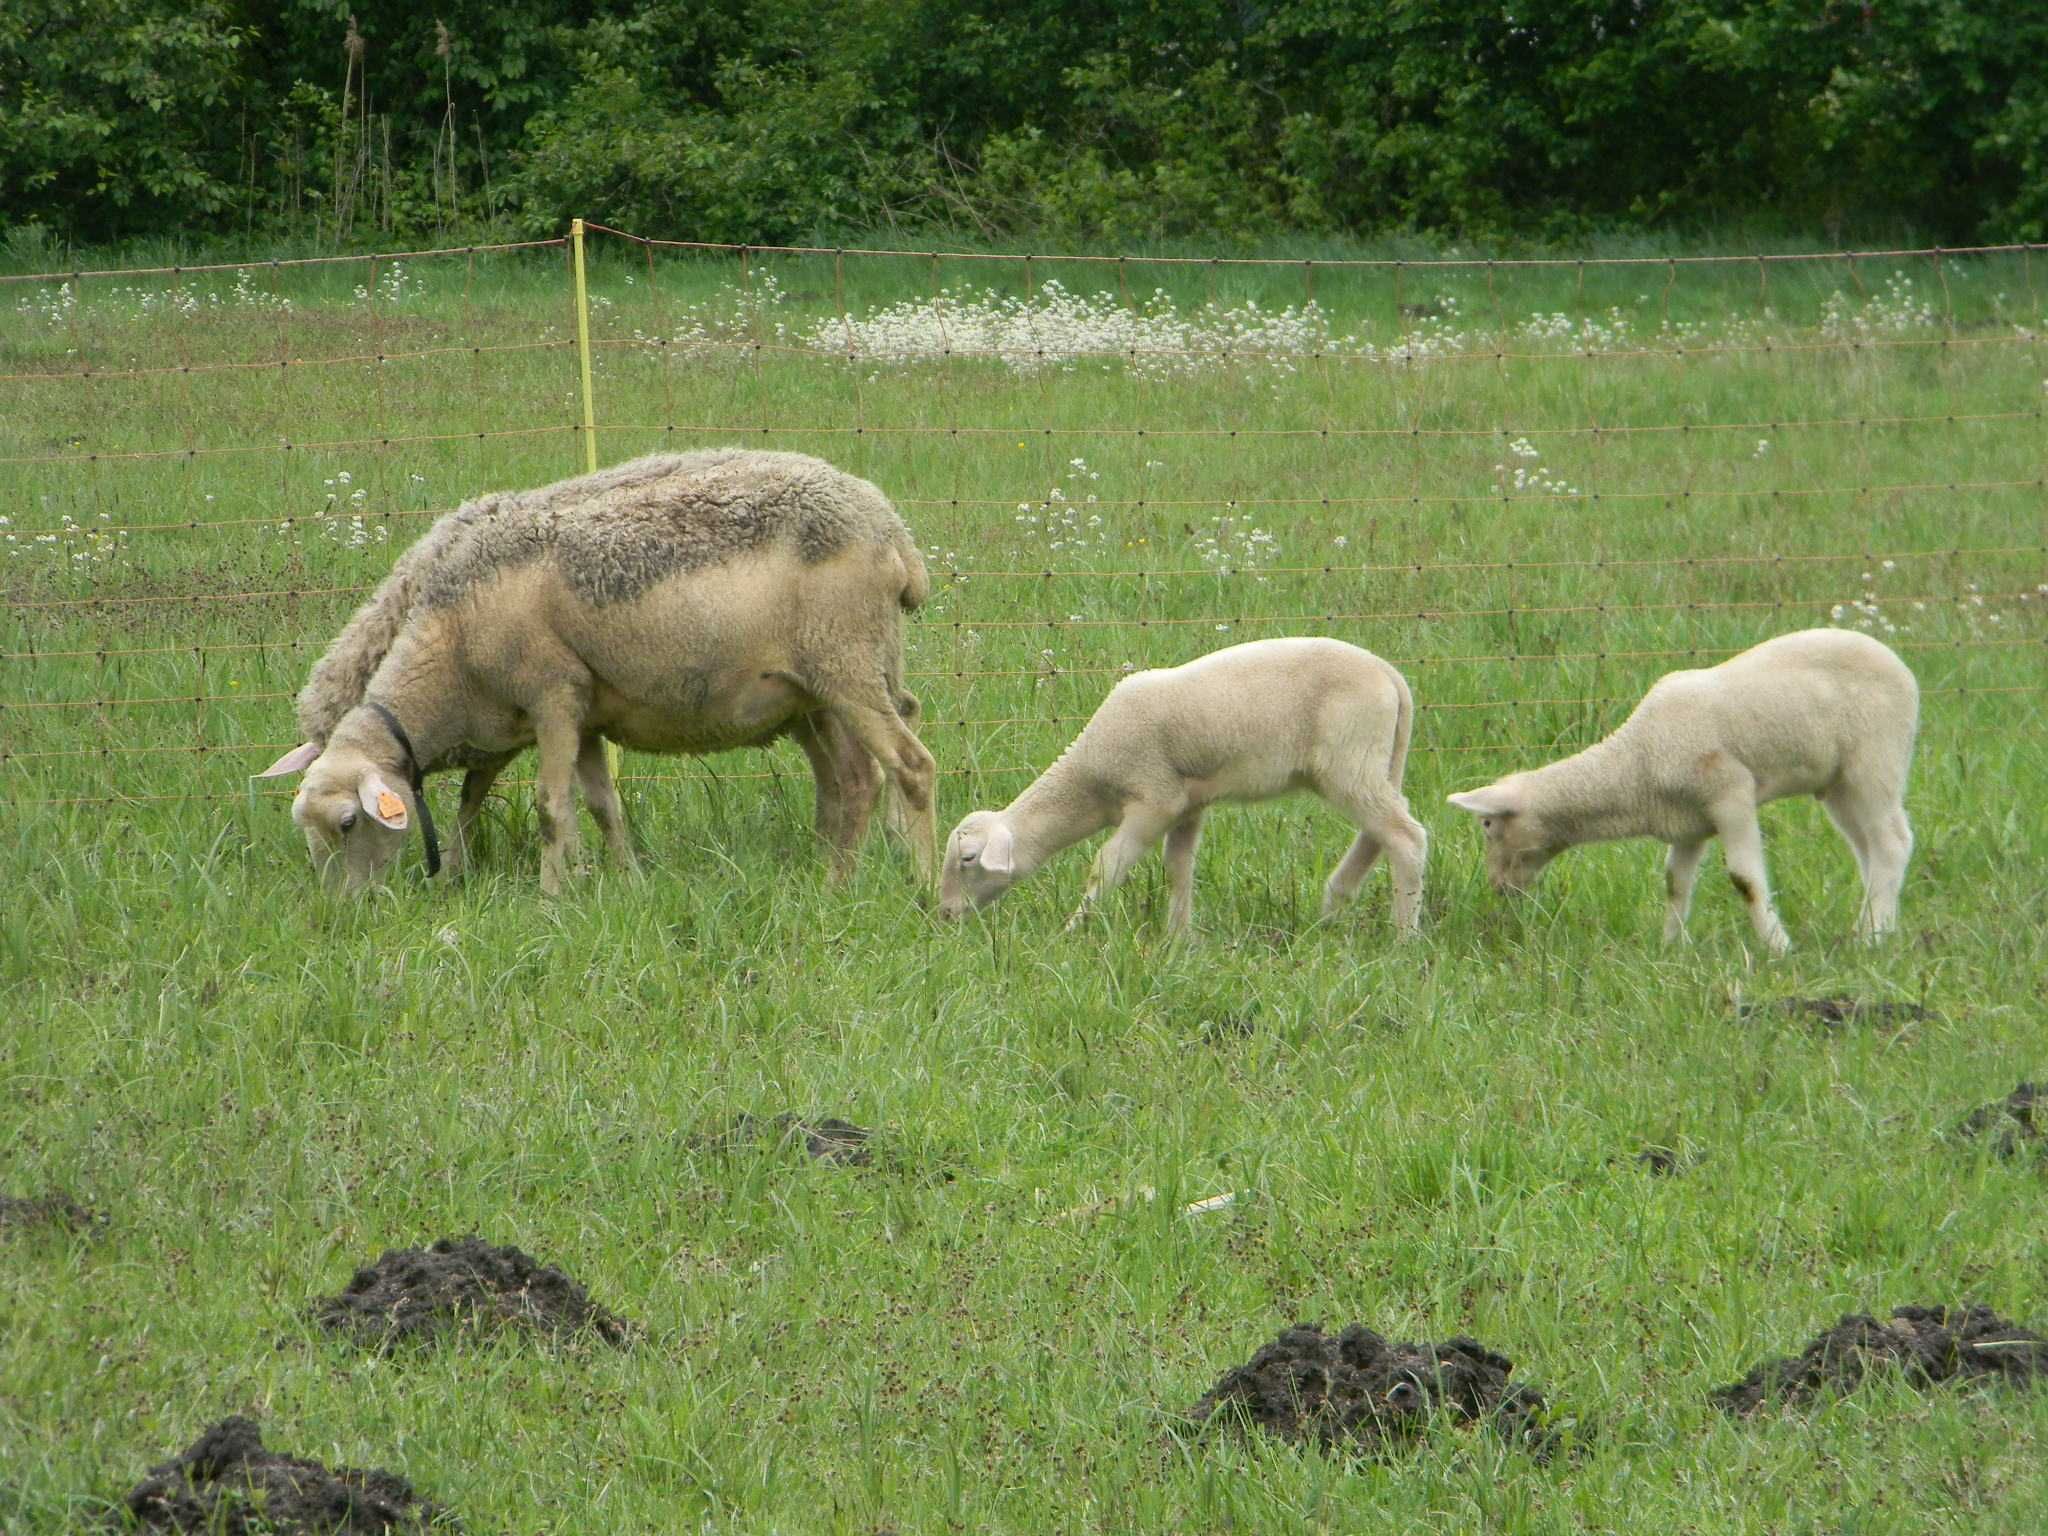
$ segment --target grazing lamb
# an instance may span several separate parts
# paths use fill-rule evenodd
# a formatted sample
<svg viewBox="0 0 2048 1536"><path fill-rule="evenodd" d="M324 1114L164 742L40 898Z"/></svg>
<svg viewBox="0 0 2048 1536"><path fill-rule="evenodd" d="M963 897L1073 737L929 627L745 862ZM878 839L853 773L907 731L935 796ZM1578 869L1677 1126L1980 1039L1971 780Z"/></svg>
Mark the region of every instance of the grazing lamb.
<svg viewBox="0 0 2048 1536"><path fill-rule="evenodd" d="M1789 949L1789 939L1771 903L1757 815L1759 805L1786 796L1812 794L1819 799L1857 858L1865 888L1858 932L1872 938L1896 926L1898 894L1913 844L1903 800L1917 724L1918 687L1907 666L1882 643L1856 632L1818 628L1774 638L1709 669L1677 671L1658 680L1617 732L1572 757L1449 798L1449 803L1478 817L1486 833L1488 873L1497 890L1529 889L1552 858L1573 844L1648 836L1667 842L1667 943L1682 935L1705 842L1719 835L1732 882L1748 904L1757 935L1775 953Z"/></svg>
<svg viewBox="0 0 2048 1536"><path fill-rule="evenodd" d="M639 750L702 754L794 736L818 780L818 827L846 867L863 836L885 772L907 810L909 839L926 878L936 862L932 759L910 727L918 706L902 686L902 616L926 600L929 578L907 528L877 488L805 455L735 449L651 456L537 490L484 496L441 518L351 621L299 698L308 740L267 769L266 776L306 772L292 811L323 874L359 891L393 861L415 815L422 819L432 868L435 844L420 785L425 771L464 766L463 832L497 771L524 747L537 744L543 890L558 892L579 849L569 782L573 773L616 859L632 863L617 794L602 748L605 738Z"/></svg>
<svg viewBox="0 0 2048 1536"><path fill-rule="evenodd" d="M1414 713L1409 687L1395 668L1360 648L1328 638L1280 638L1231 646L1179 667L1139 672L1119 682L1060 758L1003 811L974 811L948 837L939 911L950 918L992 902L1059 851L1114 823L1117 830L1100 850L1070 929L1163 838L1170 889L1169 930L1179 933L1191 922L1193 864L1204 812L1216 803L1263 800L1306 788L1327 800L1362 829L1325 886L1324 916L1352 897L1383 849L1392 868L1395 927L1404 938L1418 931L1427 838L1400 792Z"/></svg>

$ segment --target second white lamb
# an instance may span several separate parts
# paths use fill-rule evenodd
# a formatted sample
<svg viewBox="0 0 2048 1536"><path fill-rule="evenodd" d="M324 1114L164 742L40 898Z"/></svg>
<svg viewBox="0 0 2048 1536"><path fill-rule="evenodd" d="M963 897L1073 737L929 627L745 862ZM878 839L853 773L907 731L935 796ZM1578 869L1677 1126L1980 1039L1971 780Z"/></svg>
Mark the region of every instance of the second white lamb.
<svg viewBox="0 0 2048 1536"><path fill-rule="evenodd" d="M1071 928L1162 839L1169 886L1169 929L1178 934L1191 924L1193 865L1204 813L1218 803L1259 801L1306 789L1325 799L1361 830L1325 884L1324 916L1352 897L1383 851L1391 867L1395 929L1405 938L1418 931L1428 835L1409 812L1401 787L1412 732L1413 704L1408 684L1394 667L1363 649L1329 638L1266 639L1229 647L1181 666L1136 673L1118 683L1060 758L1005 809L973 811L952 831L945 850L939 910L949 918L991 903L1062 850L1114 825L1096 859Z"/></svg>

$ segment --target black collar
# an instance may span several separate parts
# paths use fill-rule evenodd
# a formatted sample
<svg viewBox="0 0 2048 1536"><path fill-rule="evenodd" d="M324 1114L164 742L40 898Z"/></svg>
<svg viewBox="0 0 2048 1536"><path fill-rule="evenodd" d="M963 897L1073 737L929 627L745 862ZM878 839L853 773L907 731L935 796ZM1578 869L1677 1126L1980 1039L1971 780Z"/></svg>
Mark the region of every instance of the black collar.
<svg viewBox="0 0 2048 1536"><path fill-rule="evenodd" d="M441 867L441 854L437 835L425 791L421 764L409 736L395 714L383 704L373 700L365 700L364 705L382 720L405 755L409 781L419 813L426 851L427 873L430 878L438 874Z"/></svg>

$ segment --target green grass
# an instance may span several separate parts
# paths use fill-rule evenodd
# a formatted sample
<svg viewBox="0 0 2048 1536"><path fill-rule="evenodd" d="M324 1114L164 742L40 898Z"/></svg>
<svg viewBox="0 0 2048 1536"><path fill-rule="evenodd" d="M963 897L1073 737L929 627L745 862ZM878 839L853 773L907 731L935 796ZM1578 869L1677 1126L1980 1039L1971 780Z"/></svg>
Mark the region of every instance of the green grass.
<svg viewBox="0 0 2048 1536"><path fill-rule="evenodd" d="M1405 304L1456 297L1471 326L1512 328L1533 312L1707 325L1709 338L1585 356L1537 339L1412 369L1326 357L1136 378L1117 360L1024 376L971 357L886 367L776 349L775 331L965 283L1024 287L1023 268L828 257L770 261L785 304L735 320L736 262L604 253L595 278L601 456L743 439L825 454L897 498L943 579L910 647L942 779L941 822L1011 795L1063 745L1118 671L1290 629L1338 633L1401 662L1422 707L1408 793L1434 835L1425 939L1396 951L1380 877L1355 915L1318 927L1314 901L1348 834L1320 805L1295 801L1215 816L1197 874L1197 942L1167 946L1156 861L1088 932L1059 933L1087 866L1076 850L978 922L938 927L897 852L876 841L849 887L825 886L794 749L694 764L629 756L629 806L650 870L540 900L533 819L518 785L494 808L479 876L459 889L402 879L357 907L320 899L281 800L244 782L292 739L289 697L356 599L437 508L578 468L576 372L560 255L421 261L397 303L354 303L367 268L252 270L255 289L294 301L148 312L100 278L53 324L0 287L0 515L58 539L0 562L1 1191L74 1190L109 1213L104 1238L0 1233L0 1527L69 1531L225 1412L252 1412L279 1449L404 1473L480 1530L2032 1530L2048 1500L2048 1395L1866 1393L1805 1412L1730 1423L1704 1395L1853 1311L1967 1297L2048 1324L2045 1174L1942 1139L1963 1112L2048 1069L2043 614L2042 385L2031 272L2017 258L1944 263L1934 319L1853 350L1812 346L1842 268L1317 270L1336 331L1392 342ZM1881 950L1852 946L1853 865L1812 803L1764 815L1792 957L1762 962L1725 881L1703 881L1689 946L1662 950L1658 851L1641 843L1575 852L1519 907L1484 889L1477 834L1441 796L1594 739L1664 670L1816 622L1870 590L1926 691L1903 933ZM1542 1466L1476 1432L1444 1431L1408 1457L1350 1465L1272 1445L1178 1439L1170 1416L1296 1318L1488 1343L1595 1433L1585 1454ZM650 1333L633 1352L501 1343L372 1362L314 1334L305 1309L379 1251L473 1229L558 1263ZM868 1170L698 1147L735 1114L788 1108L875 1126L881 1155ZM1130 291L1271 308L1303 298L1302 270L1132 266ZM1901 1030L1736 1015L1739 1001L1833 994L1925 1001L1931 1018ZM694 302L763 344L706 354L646 345ZM1217 574L1199 540L1223 516L1273 535L1265 570ZM1049 548L1052 487L1103 520L1080 547ZM1542 468L1582 495L1504 494L1496 464ZM1659 1180L1629 1162L1646 1142L1698 1151L1690 1173Z"/></svg>

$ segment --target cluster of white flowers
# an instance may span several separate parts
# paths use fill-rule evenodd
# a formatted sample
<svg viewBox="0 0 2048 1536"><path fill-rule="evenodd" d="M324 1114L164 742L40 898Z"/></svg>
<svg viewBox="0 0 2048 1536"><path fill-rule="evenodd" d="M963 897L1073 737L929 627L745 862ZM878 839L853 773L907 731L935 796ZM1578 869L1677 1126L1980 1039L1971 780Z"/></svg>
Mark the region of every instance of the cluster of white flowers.
<svg viewBox="0 0 2048 1536"><path fill-rule="evenodd" d="M392 261L378 273L373 287L359 283L352 291L359 304L375 302L382 305L397 305L419 296L424 291L424 284L402 262Z"/></svg>
<svg viewBox="0 0 2048 1536"><path fill-rule="evenodd" d="M1876 569L1864 571L1861 576L1864 589L1860 597L1832 606L1829 617L1837 625L1845 624L1867 632L1891 635L1911 632L1910 625L1897 625L1883 612L1877 588L1883 576L1891 574L1896 568L1896 562L1886 558ZM1925 603L1917 601L1912 605L1916 611L1924 611Z"/></svg>
<svg viewBox="0 0 2048 1536"><path fill-rule="evenodd" d="M667 334L636 328L632 333L634 342L647 350L665 352L672 358L693 358L757 341L782 347L793 345L788 326L774 317L786 301L786 294L772 273L764 273L744 286L725 283L710 298L683 306Z"/></svg>
<svg viewBox="0 0 2048 1536"><path fill-rule="evenodd" d="M1934 305L1915 292L1913 281L1901 271L1893 271L1881 293L1871 295L1862 305L1855 305L1838 289L1824 302L1820 330L1831 340L1865 339L1876 336L1901 334L1935 327L1938 323Z"/></svg>
<svg viewBox="0 0 2048 1536"><path fill-rule="evenodd" d="M87 314L109 314L117 319L191 318L237 311L284 314L293 312L292 300L258 288L249 269L237 269L234 283L225 291L182 283L168 287L150 288L127 284L110 286L101 298L82 306L77 292L69 281L52 288L38 288L16 302L15 311L24 318L60 328Z"/></svg>
<svg viewBox="0 0 2048 1536"><path fill-rule="evenodd" d="M366 510L369 494L366 488L355 485L352 473L343 469L322 482L325 489L323 508L307 522L318 529L322 537L347 549L359 550L389 541L390 531L385 521L371 522L371 515ZM278 536L291 538L294 544L303 544L300 522L288 517L277 523L274 531ZM424 476L415 474L408 477L409 484L416 488L425 484Z"/></svg>
<svg viewBox="0 0 2048 1536"><path fill-rule="evenodd" d="M1526 341L1554 343L1573 351L1604 352L1624 350L1636 344L1633 318L1619 306L1609 307L1603 317L1583 316L1576 318L1562 311L1533 315L1517 328L1517 336Z"/></svg>
<svg viewBox="0 0 2048 1536"><path fill-rule="evenodd" d="M1195 550L1202 562L1220 576L1249 575L1261 583L1269 580L1259 571L1280 554L1280 547L1274 535L1238 515L1234 509L1212 517L1208 526L1195 533Z"/></svg>
<svg viewBox="0 0 2048 1536"><path fill-rule="evenodd" d="M57 530L21 535L14 532L11 518L0 514L0 540L11 558L46 557L75 568L112 563L123 554L127 536L124 530L97 526L111 521L111 514L99 513L94 523L79 523L69 512L59 514L61 524Z"/></svg>
<svg viewBox="0 0 2048 1536"><path fill-rule="evenodd" d="M1054 485L1039 503L1021 502L1013 520L1020 528L1044 534L1047 552L1099 549L1107 545L1108 533L1101 515L1091 510L1100 500L1094 491L1084 492L1079 502L1068 497L1063 488ZM1092 484L1100 481L1100 472L1089 468L1084 458L1076 457L1068 462L1079 484Z"/></svg>
<svg viewBox="0 0 2048 1536"><path fill-rule="evenodd" d="M1503 461L1495 464L1495 491L1505 497L1510 495L1575 497L1584 493L1542 463L1540 450L1525 437L1518 437L1508 444L1507 451L1513 462Z"/></svg>
<svg viewBox="0 0 2048 1536"><path fill-rule="evenodd" d="M856 316L834 317L795 332L796 343L817 352L875 363L898 364L966 358L994 359L1016 373L1074 372L1086 365L1121 366L1143 378L1187 377L1227 367L1291 372L1314 356L1359 350L1356 337L1337 335L1314 300L1270 312L1251 299L1229 307L1212 302L1185 314L1162 288L1137 307L1104 290L1083 296L1050 279L1028 298L985 289L977 293L944 289L929 298L902 301Z"/></svg>

